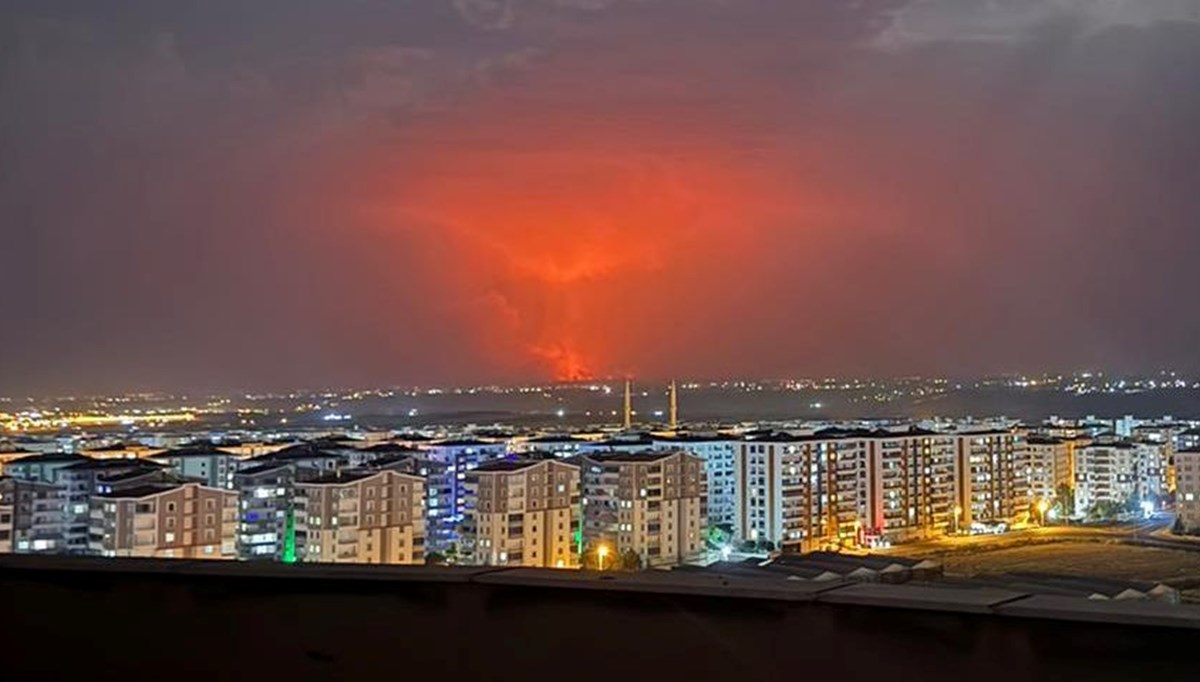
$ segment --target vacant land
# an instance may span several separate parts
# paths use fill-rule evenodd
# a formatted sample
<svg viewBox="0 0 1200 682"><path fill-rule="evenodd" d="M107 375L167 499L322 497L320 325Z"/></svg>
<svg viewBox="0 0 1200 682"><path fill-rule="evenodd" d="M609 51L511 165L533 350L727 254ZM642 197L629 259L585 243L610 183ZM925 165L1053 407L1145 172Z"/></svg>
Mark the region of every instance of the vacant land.
<svg viewBox="0 0 1200 682"><path fill-rule="evenodd" d="M948 552L936 557L944 564L946 575L959 576L1019 572L1038 572L1176 584L1181 587L1200 586L1200 553L1098 542L1049 542L1016 547L1000 548L988 551Z"/></svg>

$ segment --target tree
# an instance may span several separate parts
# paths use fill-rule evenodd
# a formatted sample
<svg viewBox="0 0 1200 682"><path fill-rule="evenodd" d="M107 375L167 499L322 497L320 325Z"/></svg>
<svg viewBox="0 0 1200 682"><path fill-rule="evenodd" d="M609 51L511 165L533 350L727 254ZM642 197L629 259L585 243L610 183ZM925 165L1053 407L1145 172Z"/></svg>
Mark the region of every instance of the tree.
<svg viewBox="0 0 1200 682"><path fill-rule="evenodd" d="M730 543L732 539L732 531L723 525L710 525L705 530L705 542L708 548L718 550L724 547Z"/></svg>
<svg viewBox="0 0 1200 682"><path fill-rule="evenodd" d="M436 551L425 554L425 565L446 565L446 557L442 554Z"/></svg>
<svg viewBox="0 0 1200 682"><path fill-rule="evenodd" d="M620 570L634 572L642 570L642 562L641 558L631 547L620 554Z"/></svg>
<svg viewBox="0 0 1200 682"><path fill-rule="evenodd" d="M1066 483L1062 483L1056 489L1055 493L1054 507L1059 515L1064 518L1069 518L1075 514L1075 497L1073 487Z"/></svg>
<svg viewBox="0 0 1200 682"><path fill-rule="evenodd" d="M1123 509L1123 511L1134 513L1141 511L1142 498L1136 491L1126 498Z"/></svg>
<svg viewBox="0 0 1200 682"><path fill-rule="evenodd" d="M1113 520L1124 509L1124 505L1113 501L1099 501L1092 505L1087 515L1094 520Z"/></svg>

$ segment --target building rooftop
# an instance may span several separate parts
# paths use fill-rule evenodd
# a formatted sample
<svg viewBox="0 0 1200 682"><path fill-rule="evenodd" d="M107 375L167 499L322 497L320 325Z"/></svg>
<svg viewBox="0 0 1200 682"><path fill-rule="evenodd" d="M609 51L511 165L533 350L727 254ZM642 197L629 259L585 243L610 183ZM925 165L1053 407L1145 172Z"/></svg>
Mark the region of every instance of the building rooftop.
<svg viewBox="0 0 1200 682"><path fill-rule="evenodd" d="M382 473L381 471L375 470L353 469L322 475L297 482L298 485L339 485L350 484Z"/></svg>
<svg viewBox="0 0 1200 682"><path fill-rule="evenodd" d="M435 447L476 447L501 445L503 444L471 438L463 438L461 439L450 439L438 441L432 445Z"/></svg>
<svg viewBox="0 0 1200 682"><path fill-rule="evenodd" d="M97 497L111 499L139 499L169 491L180 487L184 483L174 482L165 482L163 483L156 483L133 487L95 495Z"/></svg>
<svg viewBox="0 0 1200 682"><path fill-rule="evenodd" d="M528 438L525 442L535 444L579 443L589 442L585 439L571 434L547 434Z"/></svg>
<svg viewBox="0 0 1200 682"><path fill-rule="evenodd" d="M317 459L345 459L345 455L324 449L313 443L307 442L290 445L282 449L255 457L247 461L254 463L281 462Z"/></svg>
<svg viewBox="0 0 1200 682"><path fill-rule="evenodd" d="M366 463L367 468L378 469L386 468L396 464L408 462L415 462L420 461L416 452L412 453L397 453L385 455L374 459Z"/></svg>
<svg viewBox="0 0 1200 682"><path fill-rule="evenodd" d="M112 474L102 475L99 480L105 483L117 483L141 477L158 473L166 473L166 468L159 466L143 466L118 471Z"/></svg>
<svg viewBox="0 0 1200 682"><path fill-rule="evenodd" d="M121 452L135 450L139 450L154 449L139 443L128 443L120 442L104 446L88 448L84 452Z"/></svg>
<svg viewBox="0 0 1200 682"><path fill-rule="evenodd" d="M6 466L10 467L20 464L44 464L64 462L77 462L90 460L90 458L74 453L53 452L51 453L41 453L25 456L11 461Z"/></svg>
<svg viewBox="0 0 1200 682"><path fill-rule="evenodd" d="M489 462L480 465L472 471L478 473L485 473L508 472L517 471L531 467L547 460L529 459L522 458L520 459L508 459Z"/></svg>
<svg viewBox="0 0 1200 682"><path fill-rule="evenodd" d="M581 456L592 461L601 462L632 463L657 461L680 454L690 454L683 451L675 450L646 450L635 452L623 452L619 451L609 452L596 452L586 453Z"/></svg>
<svg viewBox="0 0 1200 682"><path fill-rule="evenodd" d="M171 449L154 456L157 458L198 458L231 457L230 453L219 449L219 446L209 443L194 444L175 449Z"/></svg>
<svg viewBox="0 0 1200 682"><path fill-rule="evenodd" d="M389 442L378 443L362 449L366 452L382 454L413 454L422 452L421 449L411 445L389 441Z"/></svg>
<svg viewBox="0 0 1200 682"><path fill-rule="evenodd" d="M91 471L101 471L133 469L154 470L163 468L167 465L144 459L129 459L125 458L111 459L103 459L85 458L85 460L63 467L61 471L68 472Z"/></svg>
<svg viewBox="0 0 1200 682"><path fill-rule="evenodd" d="M739 437L717 434L674 433L669 435L655 436L654 439L659 442L701 443L706 442L717 442L736 441L741 439Z"/></svg>
<svg viewBox="0 0 1200 682"><path fill-rule="evenodd" d="M235 475L256 475L276 470L288 468L291 465L285 461L270 461L252 466L239 469L235 472Z"/></svg>

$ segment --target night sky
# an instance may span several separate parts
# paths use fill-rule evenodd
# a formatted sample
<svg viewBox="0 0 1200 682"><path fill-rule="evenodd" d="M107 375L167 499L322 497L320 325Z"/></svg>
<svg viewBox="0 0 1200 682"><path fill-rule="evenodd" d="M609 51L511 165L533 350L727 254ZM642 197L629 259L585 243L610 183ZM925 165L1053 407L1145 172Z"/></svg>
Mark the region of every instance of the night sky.
<svg viewBox="0 0 1200 682"><path fill-rule="evenodd" d="M1200 370L1197 259L1200 254L1200 2L1193 0L288 0L165 2L7 0L0 9L0 395L131 390L199 390L507 382L595 376L683 377L970 374L1099 368L1117 371Z"/></svg>

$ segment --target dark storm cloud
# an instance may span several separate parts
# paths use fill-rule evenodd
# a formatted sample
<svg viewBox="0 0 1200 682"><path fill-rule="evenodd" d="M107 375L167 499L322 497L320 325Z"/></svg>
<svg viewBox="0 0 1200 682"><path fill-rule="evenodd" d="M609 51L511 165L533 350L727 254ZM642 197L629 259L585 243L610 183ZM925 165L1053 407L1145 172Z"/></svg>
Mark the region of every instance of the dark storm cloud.
<svg viewBox="0 0 1200 682"><path fill-rule="evenodd" d="M631 327L667 324L675 333L606 339L610 370L689 374L958 373L1103 365L1136 370L1169 365L1193 369L1200 324L1189 314L1200 202L1200 90L1200 15L1187 0L825 2L657 0L470 0L378 3L264 2L7 3L0 11L0 286L6 294L6 333L0 337L0 393L139 388L210 388L519 378L481 347L524 332L508 318L548 314L532 292L517 297L485 271L477 288L452 274L456 264L480 268L437 232L401 224L379 229L380 198L416 179L406 161L438 149L470 166L475 150L547 148L581 130L651 154L713 157L792 191L771 190L771 202L798 193L823 206L816 224L748 210L764 227L727 258L754 277L721 276L722 263L700 253L697 272L635 273L622 278L658 288L671 302L636 304ZM581 314L612 311L591 299Z"/></svg>

